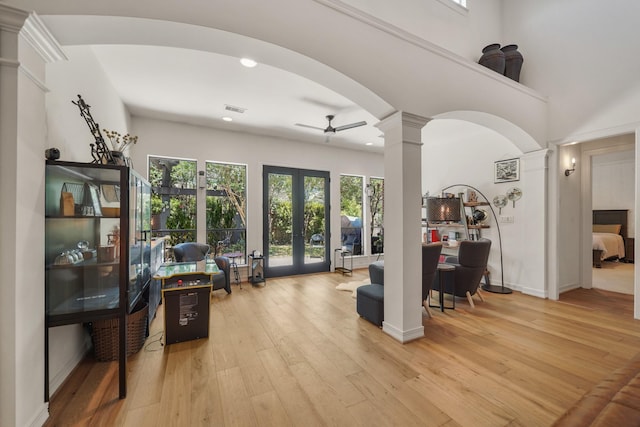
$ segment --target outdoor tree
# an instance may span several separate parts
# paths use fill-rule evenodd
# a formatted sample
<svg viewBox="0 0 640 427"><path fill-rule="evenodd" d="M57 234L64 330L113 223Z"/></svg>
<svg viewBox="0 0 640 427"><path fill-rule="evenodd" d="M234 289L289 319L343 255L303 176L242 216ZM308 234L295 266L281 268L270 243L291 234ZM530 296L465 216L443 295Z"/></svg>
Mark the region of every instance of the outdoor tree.
<svg viewBox="0 0 640 427"><path fill-rule="evenodd" d="M219 190L223 192L228 201L233 207L235 212L239 218L241 228L246 228L246 166L240 165L218 163L208 162L206 167L207 169L207 188L213 190Z"/></svg>

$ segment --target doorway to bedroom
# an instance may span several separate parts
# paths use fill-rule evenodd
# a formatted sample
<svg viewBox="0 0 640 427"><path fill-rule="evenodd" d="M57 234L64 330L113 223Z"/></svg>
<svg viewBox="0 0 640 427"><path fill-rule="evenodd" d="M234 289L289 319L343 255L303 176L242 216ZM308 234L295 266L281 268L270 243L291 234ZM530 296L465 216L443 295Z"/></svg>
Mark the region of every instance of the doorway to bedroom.
<svg viewBox="0 0 640 427"><path fill-rule="evenodd" d="M635 256L634 252L635 230L635 135L624 135L617 137L604 139L595 143L600 143L600 149L597 145L583 152L591 158L591 189L592 211L602 212L618 210L627 214L626 224L622 227L621 242L602 256L603 260L599 263L600 267L592 266L592 287L596 289L634 295L634 268ZM595 246L599 237L594 233L592 239Z"/></svg>

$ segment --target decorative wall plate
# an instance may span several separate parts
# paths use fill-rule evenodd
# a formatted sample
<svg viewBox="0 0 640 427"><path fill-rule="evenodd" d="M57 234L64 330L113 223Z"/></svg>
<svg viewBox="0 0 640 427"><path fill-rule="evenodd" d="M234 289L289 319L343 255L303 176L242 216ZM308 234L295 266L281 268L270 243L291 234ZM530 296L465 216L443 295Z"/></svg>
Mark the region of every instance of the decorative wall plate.
<svg viewBox="0 0 640 427"><path fill-rule="evenodd" d="M498 195L493 198L493 205L499 209L499 214L501 214L501 209L507 205L507 197L504 195Z"/></svg>
<svg viewBox="0 0 640 427"><path fill-rule="evenodd" d="M506 195L508 199L509 200L513 202L513 206L515 209L515 202L521 198L522 196L522 190L518 188L512 188L508 190L507 191L507 195Z"/></svg>

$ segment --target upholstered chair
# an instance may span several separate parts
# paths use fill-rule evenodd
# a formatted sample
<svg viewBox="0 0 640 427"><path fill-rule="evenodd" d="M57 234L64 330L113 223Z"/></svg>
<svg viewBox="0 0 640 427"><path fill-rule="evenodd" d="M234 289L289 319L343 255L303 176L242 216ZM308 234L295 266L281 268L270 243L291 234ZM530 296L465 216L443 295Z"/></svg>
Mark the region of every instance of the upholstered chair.
<svg viewBox="0 0 640 427"><path fill-rule="evenodd" d="M487 268L488 259L491 247L491 240L484 238L477 240L465 240L460 242L458 256L450 256L445 258L445 263L450 264L455 266L454 274L452 275L454 283L445 281L444 292L448 294L453 294L458 297L466 297L473 309L474 305L472 297L476 292L482 301L482 296L478 288L481 280ZM439 289L439 278L437 273L436 278L433 284L434 289ZM451 291L455 286L455 293Z"/></svg>
<svg viewBox="0 0 640 427"><path fill-rule="evenodd" d="M422 244L422 304L426 310L428 316L431 317L431 313L429 309L429 303L428 301L433 285L435 279L442 248L442 243L438 242L436 243Z"/></svg>
<svg viewBox="0 0 640 427"><path fill-rule="evenodd" d="M210 249L209 245L195 242L187 242L178 244L173 248L174 256L177 262L191 262L204 260L208 254ZM230 278L230 258L223 256L218 256L214 258L220 272L213 275L212 280L213 290L224 289L229 294L231 293Z"/></svg>
<svg viewBox="0 0 640 427"><path fill-rule="evenodd" d="M193 242L187 242L183 243L179 243L173 247L173 251L176 262L189 262L200 261L205 259L210 249L209 245L203 243Z"/></svg>
<svg viewBox="0 0 640 427"><path fill-rule="evenodd" d="M369 265L370 284L358 287L356 294L356 305L357 313L362 317L377 325L378 327L382 327L384 315L384 261L378 261Z"/></svg>

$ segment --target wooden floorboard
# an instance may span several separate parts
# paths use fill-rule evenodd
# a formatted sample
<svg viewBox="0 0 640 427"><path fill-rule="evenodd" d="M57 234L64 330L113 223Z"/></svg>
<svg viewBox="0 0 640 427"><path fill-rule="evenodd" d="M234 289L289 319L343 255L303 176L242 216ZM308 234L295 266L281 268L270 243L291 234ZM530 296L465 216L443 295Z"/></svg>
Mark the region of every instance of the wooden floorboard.
<svg viewBox="0 0 640 427"><path fill-rule="evenodd" d="M351 292L334 290L337 283L366 279L368 270L355 270L352 277L328 273L266 280L266 286L234 285L232 295L218 290L211 297L210 338L162 346L163 306L159 308L143 350L128 359L128 398L119 400L116 362L97 362L90 356L83 360L51 399L48 426L327 426L548 426L592 387L640 351L640 321L633 319L633 296L593 289L579 289L563 293L559 302L519 294L501 295L484 292L485 303L477 300L473 310L465 299L457 299L456 311L432 309L433 319L423 313L425 337L403 345L357 315Z"/></svg>

